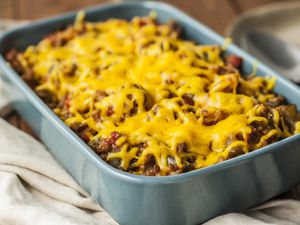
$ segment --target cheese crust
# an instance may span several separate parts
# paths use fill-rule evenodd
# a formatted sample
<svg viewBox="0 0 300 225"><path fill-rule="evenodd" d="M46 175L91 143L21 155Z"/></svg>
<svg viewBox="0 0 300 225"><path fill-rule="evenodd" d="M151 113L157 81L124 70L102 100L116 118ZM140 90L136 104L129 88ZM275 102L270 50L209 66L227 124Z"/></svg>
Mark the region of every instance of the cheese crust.
<svg viewBox="0 0 300 225"><path fill-rule="evenodd" d="M146 175L171 175L205 167L236 156L255 150L299 132L298 114L295 105L288 105L283 97L273 92L275 77L241 76L242 59L236 56L224 56L224 50L218 45L204 45L181 39L179 27L173 22L158 24L153 14L148 17L136 17L129 21L118 19L111 19L100 22L85 22L80 13L74 25L50 35L36 45L28 47L24 52L7 53L7 59L11 64L64 122L69 126L108 163L115 167L132 173Z"/></svg>

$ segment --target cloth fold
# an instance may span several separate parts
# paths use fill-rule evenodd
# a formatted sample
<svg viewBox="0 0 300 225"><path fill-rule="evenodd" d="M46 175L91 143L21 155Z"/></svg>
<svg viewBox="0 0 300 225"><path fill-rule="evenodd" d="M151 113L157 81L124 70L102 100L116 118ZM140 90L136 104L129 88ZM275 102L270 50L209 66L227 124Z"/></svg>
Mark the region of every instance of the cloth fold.
<svg viewBox="0 0 300 225"><path fill-rule="evenodd" d="M269 224L276 225L300 225L300 201L291 199L286 199L284 200L276 200L270 201L262 205L246 211L243 214L239 213L231 213L226 215L220 216L204 224L206 225L237 225L241 224L246 225L271 225Z"/></svg>
<svg viewBox="0 0 300 225"><path fill-rule="evenodd" d="M104 225L111 225L118 224L98 205L91 198L55 160L42 144L26 134L13 127L0 118L0 224L18 224L31 225L35 224L39 225L43 224L48 225L66 224L75 225L79 224Z"/></svg>

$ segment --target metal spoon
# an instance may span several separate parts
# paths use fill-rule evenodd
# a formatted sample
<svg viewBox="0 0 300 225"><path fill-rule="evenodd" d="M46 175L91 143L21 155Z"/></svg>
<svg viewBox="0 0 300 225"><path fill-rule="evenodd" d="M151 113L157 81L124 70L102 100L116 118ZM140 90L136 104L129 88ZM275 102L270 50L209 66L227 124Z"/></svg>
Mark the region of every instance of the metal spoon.
<svg viewBox="0 0 300 225"><path fill-rule="evenodd" d="M297 83L300 83L300 50L296 46L287 43L277 38L272 35L265 32L257 31L253 31L246 34L246 45L247 51L257 57L257 58L271 67L276 71L285 76L289 79Z"/></svg>

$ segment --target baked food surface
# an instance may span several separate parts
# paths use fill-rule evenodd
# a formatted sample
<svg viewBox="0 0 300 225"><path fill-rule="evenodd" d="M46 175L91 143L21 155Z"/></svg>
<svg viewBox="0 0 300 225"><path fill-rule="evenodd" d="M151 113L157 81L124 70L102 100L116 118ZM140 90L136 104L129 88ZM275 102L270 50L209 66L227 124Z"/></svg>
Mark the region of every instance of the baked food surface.
<svg viewBox="0 0 300 225"><path fill-rule="evenodd" d="M295 105L287 104L284 97L273 92L276 78L251 75L245 76L241 74L242 59L238 56L230 55L225 56L224 51L220 46L198 44L180 38L181 28L174 22L158 24L153 13L148 17L136 17L129 21L118 19L111 19L100 22L85 22L81 13L73 25L46 37L37 44L29 47L23 52L12 50L5 55L11 65L57 115L81 137L98 155L112 166L135 174L148 175L169 175L181 173L205 167L255 150L300 132L299 116Z"/></svg>

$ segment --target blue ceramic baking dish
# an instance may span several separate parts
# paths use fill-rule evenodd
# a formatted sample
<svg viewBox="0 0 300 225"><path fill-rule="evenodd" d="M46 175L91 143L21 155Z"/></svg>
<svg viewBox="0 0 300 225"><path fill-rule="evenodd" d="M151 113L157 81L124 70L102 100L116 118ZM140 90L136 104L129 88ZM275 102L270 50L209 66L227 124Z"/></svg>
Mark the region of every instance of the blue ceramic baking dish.
<svg viewBox="0 0 300 225"><path fill-rule="evenodd" d="M148 177L135 175L120 171L111 167L103 161L70 129L50 110L6 63L3 56L6 51L13 48L21 50L27 46L38 42L43 36L73 23L76 12L32 23L8 32L0 38L0 64L3 71L3 79L5 83L5 93L12 101L14 107L19 113L30 125L38 136L47 146L53 155L70 173L88 193L108 211L113 218L122 224L135 225L158 225L199 224L213 217L224 213L244 210L273 197L287 190L300 181L300 136L296 135L253 152L206 168L178 175L165 177ZM148 15L150 11L155 10L158 16L158 20L162 22L172 19L176 20L182 27L184 31L184 38L207 44L223 44L224 39L206 27L175 8L164 3L152 2L140 2L138 3L110 4L91 8L86 10L87 20L94 21L104 20L112 17L129 19L135 16L141 16ZM277 77L276 91L287 97L288 101L296 104L300 109L300 91L298 87L261 64L256 62L258 74L264 76L265 74ZM243 73L247 74L251 73L255 59L233 45L230 45L227 51L241 56L245 60Z"/></svg>

